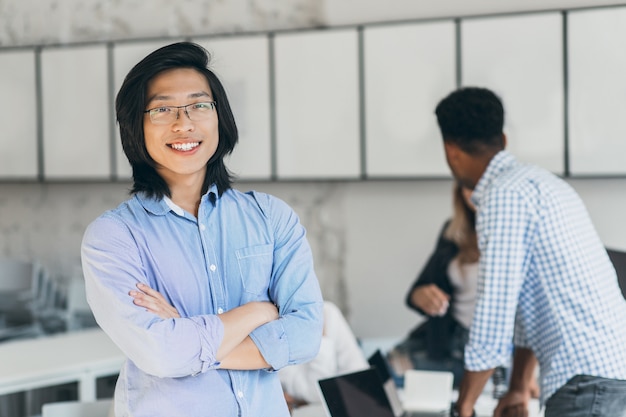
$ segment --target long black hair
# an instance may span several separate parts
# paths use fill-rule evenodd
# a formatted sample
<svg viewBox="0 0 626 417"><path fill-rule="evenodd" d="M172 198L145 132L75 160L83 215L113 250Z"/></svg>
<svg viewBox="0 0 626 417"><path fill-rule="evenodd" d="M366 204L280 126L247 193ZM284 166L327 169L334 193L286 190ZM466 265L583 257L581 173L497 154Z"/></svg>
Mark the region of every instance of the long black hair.
<svg viewBox="0 0 626 417"><path fill-rule="evenodd" d="M178 68L192 68L205 76L217 103L216 109L219 120L219 143L216 151L207 164L207 171L202 189L203 195L212 184L216 184L220 195L232 186L233 177L224 164L224 157L232 152L238 140L238 132L225 90L219 79L208 67L210 55L202 46L189 42L179 42L162 47L149 54L132 68L126 77L116 97L116 111L123 150L131 165L133 174L133 186L130 193L144 192L148 195L159 198L171 195L169 187L156 170L156 163L149 155L145 145L143 125L145 107L147 103L147 86L152 79L163 71Z"/></svg>

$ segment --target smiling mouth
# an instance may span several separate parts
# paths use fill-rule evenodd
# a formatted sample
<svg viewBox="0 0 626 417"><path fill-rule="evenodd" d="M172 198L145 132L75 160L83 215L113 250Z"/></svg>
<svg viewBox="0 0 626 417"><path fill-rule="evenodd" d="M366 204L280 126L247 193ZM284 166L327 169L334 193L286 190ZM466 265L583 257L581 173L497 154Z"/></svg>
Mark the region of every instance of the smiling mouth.
<svg viewBox="0 0 626 417"><path fill-rule="evenodd" d="M174 143L167 145L170 147L175 150L182 151L189 151L193 149L194 149L200 145L200 142L189 142L187 143Z"/></svg>

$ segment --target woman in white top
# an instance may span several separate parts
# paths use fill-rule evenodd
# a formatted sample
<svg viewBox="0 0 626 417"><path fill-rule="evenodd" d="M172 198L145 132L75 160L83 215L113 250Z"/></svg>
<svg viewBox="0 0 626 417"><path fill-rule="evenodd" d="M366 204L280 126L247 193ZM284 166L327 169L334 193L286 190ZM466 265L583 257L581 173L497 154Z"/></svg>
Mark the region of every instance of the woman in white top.
<svg viewBox="0 0 626 417"><path fill-rule="evenodd" d="M408 369L416 369L440 371L451 371L454 375L454 388L458 387L464 371L464 348L469 336L469 330L474 313L477 288L479 252L475 227L475 208L470 198L471 190L455 184L453 191L453 217L444 224L435 249L428 261L406 296L406 305L424 317L418 326L410 333L408 337L388 353L388 359L394 371L397 384L402 385L402 374ZM507 375L510 364L503 364L494 371L493 378L494 398L505 394L508 386ZM539 396L538 385L532 387L532 394L535 398Z"/></svg>
<svg viewBox="0 0 626 417"><path fill-rule="evenodd" d="M408 368L431 370L452 371L455 377L453 385L457 386L463 373L463 350L467 340L474 311L478 271L479 252L476 237L474 208L470 200L471 190L467 190L456 184L453 193L453 217L444 224L434 251L406 296L406 305L420 314L424 318L405 340L395 347L389 354L389 359L399 376Z"/></svg>

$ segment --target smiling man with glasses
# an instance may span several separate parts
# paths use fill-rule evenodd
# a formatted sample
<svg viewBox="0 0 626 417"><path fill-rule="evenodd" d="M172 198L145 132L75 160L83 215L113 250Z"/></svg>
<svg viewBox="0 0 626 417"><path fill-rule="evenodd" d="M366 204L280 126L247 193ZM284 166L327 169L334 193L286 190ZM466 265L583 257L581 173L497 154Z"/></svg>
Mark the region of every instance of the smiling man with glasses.
<svg viewBox="0 0 626 417"><path fill-rule="evenodd" d="M304 228L291 208L275 197L254 191L244 193L233 189L224 158L237 144L237 129L223 86L208 66L208 53L196 44L184 42L163 47L144 58L128 74L115 101L123 149L133 169L132 197L115 209L104 213L87 228L82 245L82 259L88 297L97 322L129 358L121 369L115 392L115 415L209 417L250 416L285 417L289 415L276 369L312 359L317 354L322 334L322 298Z"/></svg>

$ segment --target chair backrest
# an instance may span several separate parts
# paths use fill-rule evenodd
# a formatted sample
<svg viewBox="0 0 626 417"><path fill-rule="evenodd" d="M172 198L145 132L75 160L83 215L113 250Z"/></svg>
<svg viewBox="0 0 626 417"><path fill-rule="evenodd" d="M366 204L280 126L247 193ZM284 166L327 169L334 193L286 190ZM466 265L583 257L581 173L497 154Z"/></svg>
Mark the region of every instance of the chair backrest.
<svg viewBox="0 0 626 417"><path fill-rule="evenodd" d="M15 291L20 291L29 290L33 284L33 275L34 263L15 259L0 259L0 292Z"/></svg>
<svg viewBox="0 0 626 417"><path fill-rule="evenodd" d="M86 297L85 283L83 279L78 277L74 277L69 280L67 288L67 303L66 310L67 330L77 330L86 327L96 326L96 322Z"/></svg>
<svg viewBox="0 0 626 417"><path fill-rule="evenodd" d="M47 403L43 405L41 417L107 417L111 415L110 412L112 405L112 399L104 399L90 402L69 401L61 402Z"/></svg>
<svg viewBox="0 0 626 417"><path fill-rule="evenodd" d="M39 276L41 269L38 263L13 259L0 259L0 299L3 310L7 310L17 306L22 306L25 301L31 301L35 299L37 294L39 282Z"/></svg>
<svg viewBox="0 0 626 417"><path fill-rule="evenodd" d="M69 280L67 287L67 306L69 311L77 313L91 312L90 306L87 301L85 283L83 279L78 277L74 277Z"/></svg>
<svg viewBox="0 0 626 417"><path fill-rule="evenodd" d="M626 252L613 249L607 249L607 252L613 264L617 274L619 286L620 286L623 295L626 299Z"/></svg>

